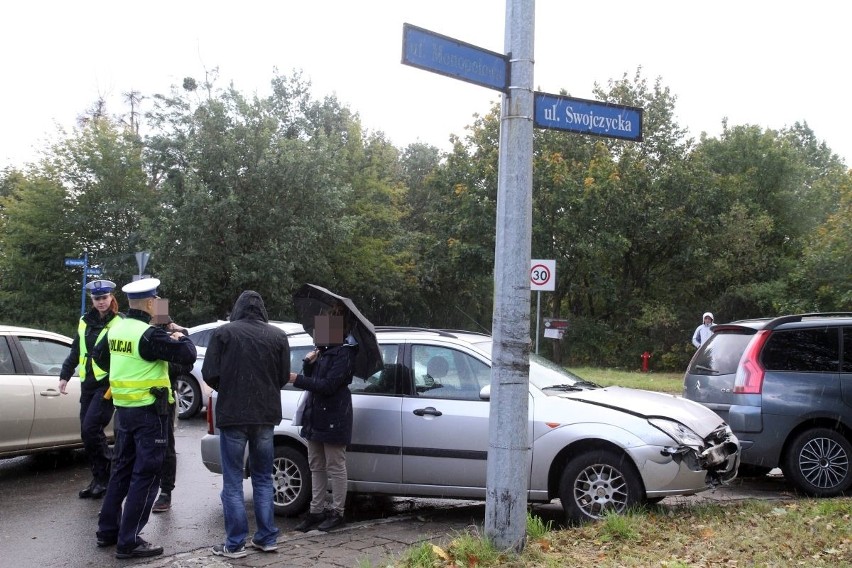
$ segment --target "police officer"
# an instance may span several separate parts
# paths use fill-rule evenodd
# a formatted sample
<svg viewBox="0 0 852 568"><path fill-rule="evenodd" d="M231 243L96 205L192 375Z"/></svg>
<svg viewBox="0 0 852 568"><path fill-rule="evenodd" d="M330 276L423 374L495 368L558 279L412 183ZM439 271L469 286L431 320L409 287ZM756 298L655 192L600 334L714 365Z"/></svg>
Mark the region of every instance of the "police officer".
<svg viewBox="0 0 852 568"><path fill-rule="evenodd" d="M147 542L138 535L148 521L158 490L159 479L168 442L169 404L173 402L168 374L168 362L190 365L196 360L196 348L186 335L178 331L170 332L150 324L151 317L157 312L157 290L160 280L146 277L126 285L121 289L127 294L130 308L126 317L112 327L94 350L94 359L98 365L109 370L112 395L117 415L115 454L112 474L99 516L97 543L99 547L117 545L115 557L120 559L155 556L163 553L163 548Z"/></svg>
<svg viewBox="0 0 852 568"><path fill-rule="evenodd" d="M107 371L98 366L92 359L91 354L93 347L120 318L118 314L118 305L113 294L116 285L110 280L95 280L85 285L94 306L80 318L69 356L65 359L60 372L59 389L62 394L67 394L67 384L77 368L81 382L80 411L81 435L92 473L92 479L87 487L78 492L80 498L100 498L104 495L110 477L111 453L104 430L112 418L114 411L113 403L107 392L110 385Z"/></svg>
<svg viewBox="0 0 852 568"><path fill-rule="evenodd" d="M176 410L176 401L169 405L169 429L168 444L164 460L160 483L160 493L152 508L153 513L167 512L171 507L171 494L175 487L176 479L177 462L174 433L177 408ZM169 376L173 397L176 397L178 379L181 375L190 373L193 365L179 365L175 363L169 363ZM174 322L166 315L167 322L160 325L169 332L179 331L185 335L189 332Z"/></svg>

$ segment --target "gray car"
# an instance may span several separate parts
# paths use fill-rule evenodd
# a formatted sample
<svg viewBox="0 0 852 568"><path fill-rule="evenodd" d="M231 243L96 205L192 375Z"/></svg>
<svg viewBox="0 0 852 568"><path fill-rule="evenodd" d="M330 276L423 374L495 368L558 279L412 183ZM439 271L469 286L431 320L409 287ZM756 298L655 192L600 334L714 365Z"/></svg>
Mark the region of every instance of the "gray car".
<svg viewBox="0 0 852 568"><path fill-rule="evenodd" d="M531 445L527 500L543 504L559 497L569 522L599 519L609 511L624 512L628 507L674 495L691 495L734 478L739 458L739 442L719 416L699 404L670 395L617 387L601 388L534 356L530 365L528 437ZM346 453L350 492L448 498L485 499L489 437L491 336L467 332L379 327L376 331L385 369L366 379L356 377L351 384L354 412L353 440ZM301 391L288 386L280 392L284 418L275 430L276 456L275 477L277 514L294 516L307 508L311 494L305 442L291 422ZM201 441L202 460L209 470L221 473L218 435L213 412L208 412L209 433ZM298 371L302 357L313 347L311 337L304 333L290 335L293 368Z"/></svg>
<svg viewBox="0 0 852 568"><path fill-rule="evenodd" d="M806 314L738 321L715 326L713 334L694 355L684 377L684 396L717 412L731 427L742 445L741 475L761 475L778 466L799 490L811 496L832 496L842 494L852 487L852 327L852 313L840 314Z"/></svg>

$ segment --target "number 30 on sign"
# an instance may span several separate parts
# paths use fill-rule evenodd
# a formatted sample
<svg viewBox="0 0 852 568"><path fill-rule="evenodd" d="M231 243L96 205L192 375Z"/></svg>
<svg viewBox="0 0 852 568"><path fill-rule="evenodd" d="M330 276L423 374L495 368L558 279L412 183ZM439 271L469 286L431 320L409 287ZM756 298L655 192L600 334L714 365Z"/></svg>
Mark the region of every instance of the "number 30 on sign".
<svg viewBox="0 0 852 568"><path fill-rule="evenodd" d="M556 260L551 260L532 259L531 262L530 276L531 290L538 291L554 291L556 278Z"/></svg>

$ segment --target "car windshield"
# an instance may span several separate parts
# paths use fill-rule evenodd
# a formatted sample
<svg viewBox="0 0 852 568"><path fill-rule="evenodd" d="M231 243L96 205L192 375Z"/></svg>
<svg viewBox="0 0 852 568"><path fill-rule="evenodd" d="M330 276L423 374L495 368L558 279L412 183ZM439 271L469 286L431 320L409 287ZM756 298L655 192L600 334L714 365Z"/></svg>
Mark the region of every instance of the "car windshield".
<svg viewBox="0 0 852 568"><path fill-rule="evenodd" d="M589 388L599 388L600 386L590 381L586 381L577 375L538 355L530 353L530 383L544 391L582 390ZM474 344L491 357L492 342L488 340Z"/></svg>

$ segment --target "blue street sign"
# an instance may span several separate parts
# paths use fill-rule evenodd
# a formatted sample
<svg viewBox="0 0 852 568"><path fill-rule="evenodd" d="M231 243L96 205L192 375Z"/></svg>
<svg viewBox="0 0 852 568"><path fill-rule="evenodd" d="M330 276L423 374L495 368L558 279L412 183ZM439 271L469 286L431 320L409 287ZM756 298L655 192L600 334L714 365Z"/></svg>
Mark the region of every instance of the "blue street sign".
<svg viewBox="0 0 852 568"><path fill-rule="evenodd" d="M536 92L534 92L534 126L541 128L562 130L611 138L638 141L642 141L642 108Z"/></svg>
<svg viewBox="0 0 852 568"><path fill-rule="evenodd" d="M405 23L403 27L403 44L402 63L429 71L458 79L503 92L507 92L510 71L508 57L502 54L494 52Z"/></svg>
<svg viewBox="0 0 852 568"><path fill-rule="evenodd" d="M67 256L64 260L64 266L82 267L86 265L86 260L82 258L67 258Z"/></svg>
<svg viewBox="0 0 852 568"><path fill-rule="evenodd" d="M98 268L94 267L96 268L88 268L86 272L88 276L98 276L102 275L102 268Z"/></svg>

